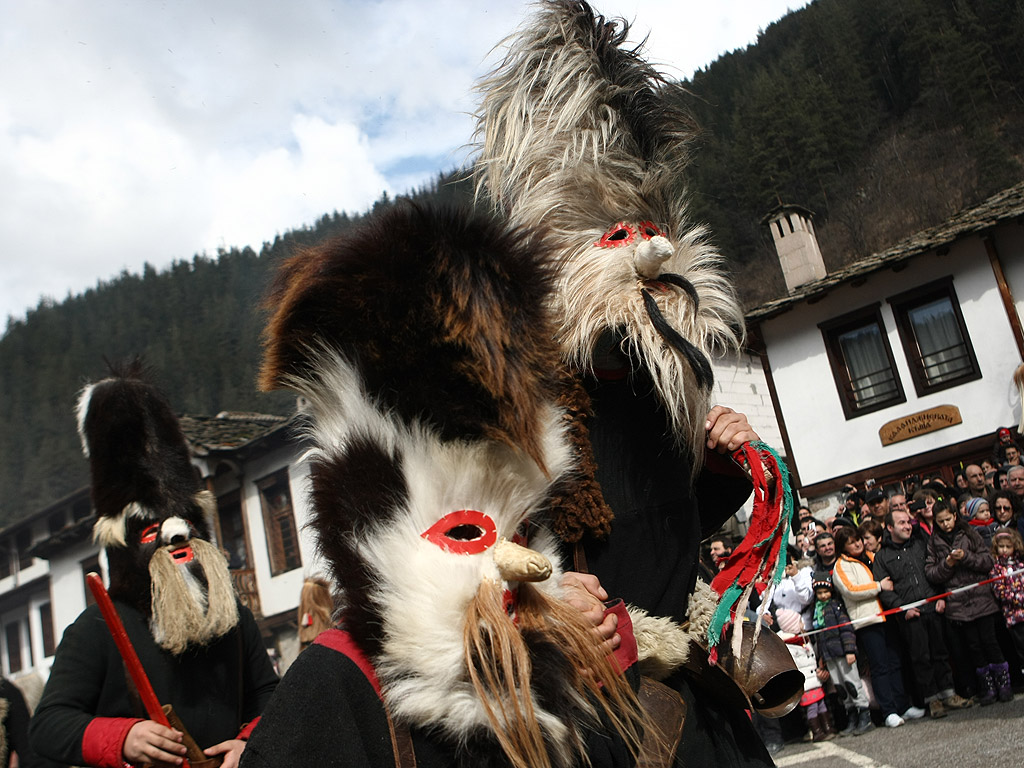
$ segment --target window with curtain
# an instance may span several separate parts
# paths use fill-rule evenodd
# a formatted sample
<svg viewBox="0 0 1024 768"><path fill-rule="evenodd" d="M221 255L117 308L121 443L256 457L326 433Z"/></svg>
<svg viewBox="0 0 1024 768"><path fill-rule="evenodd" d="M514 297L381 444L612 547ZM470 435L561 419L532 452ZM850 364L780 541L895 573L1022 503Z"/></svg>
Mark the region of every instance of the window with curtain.
<svg viewBox="0 0 1024 768"><path fill-rule="evenodd" d="M301 567L301 556L292 505L287 469L287 467L257 482L263 515L272 576Z"/></svg>
<svg viewBox="0 0 1024 768"><path fill-rule="evenodd" d="M879 310L879 304L875 304L820 325L833 374L845 416L849 419L906 401Z"/></svg>
<svg viewBox="0 0 1024 768"><path fill-rule="evenodd" d="M980 378L981 374L950 276L893 297L888 300L891 305L918 395L925 395Z"/></svg>

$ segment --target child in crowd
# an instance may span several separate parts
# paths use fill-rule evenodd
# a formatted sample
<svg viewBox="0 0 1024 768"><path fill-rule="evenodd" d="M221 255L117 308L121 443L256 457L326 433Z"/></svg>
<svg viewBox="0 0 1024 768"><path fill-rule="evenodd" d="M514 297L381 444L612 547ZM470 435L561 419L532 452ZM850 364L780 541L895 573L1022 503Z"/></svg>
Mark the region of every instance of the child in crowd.
<svg viewBox="0 0 1024 768"><path fill-rule="evenodd" d="M996 522L991 513L989 504L986 499L977 497L968 499L963 506L963 515L967 520L969 525L973 527L982 538L986 548L991 546L993 532L996 526Z"/></svg>
<svg viewBox="0 0 1024 768"><path fill-rule="evenodd" d="M816 599L813 615L813 629L822 630L815 637L819 659L824 660L831 679L848 712L848 725L839 735L861 735L874 727L870 717L868 696L857 670L856 635L843 604L833 596L833 582L830 574L819 572L814 575L812 583Z"/></svg>
<svg viewBox="0 0 1024 768"><path fill-rule="evenodd" d="M1016 529L997 530L993 536L992 549L994 564L990 575L997 580L992 583L992 590L1001 605L1004 617L1019 658L1024 659L1024 573L1009 574L1024 569L1024 540Z"/></svg>
<svg viewBox="0 0 1024 768"><path fill-rule="evenodd" d="M1008 667L995 636L995 619L1000 616L1000 608L989 585L984 585L950 595L946 600L945 616L955 636L959 637L962 659L975 667L978 684L978 700L983 707L997 700L1005 702L1013 699ZM934 584L948 590L974 584L987 578L993 566L992 554L976 531L941 502L935 504L935 530L929 541L925 567L926 578Z"/></svg>
<svg viewBox="0 0 1024 768"><path fill-rule="evenodd" d="M806 558L796 547L787 547L787 562L784 575L774 592L773 599L773 614L782 609L792 610L804 617L803 629L810 629L810 613L809 608L813 601L811 558Z"/></svg>
<svg viewBox="0 0 1024 768"><path fill-rule="evenodd" d="M801 707L811 732L803 740L818 742L831 740L836 737L836 731L825 702L825 695L822 685L822 678L827 679L827 671L819 668L814 649L800 636L803 626L801 615L789 609L779 609L775 617L779 628L778 636L786 641L786 645L797 667L805 675L804 693L800 701Z"/></svg>

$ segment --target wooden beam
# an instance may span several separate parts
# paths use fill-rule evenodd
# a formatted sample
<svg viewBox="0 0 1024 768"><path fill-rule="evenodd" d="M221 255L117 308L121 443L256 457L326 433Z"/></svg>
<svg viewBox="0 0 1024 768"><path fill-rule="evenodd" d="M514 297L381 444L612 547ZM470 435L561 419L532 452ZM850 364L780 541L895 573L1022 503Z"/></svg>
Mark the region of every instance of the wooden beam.
<svg viewBox="0 0 1024 768"><path fill-rule="evenodd" d="M1012 291L1005 277L1001 262L993 237L989 234L984 236L983 240L1003 303L1016 343L1019 357L1024 361L1024 329L1017 311Z"/></svg>

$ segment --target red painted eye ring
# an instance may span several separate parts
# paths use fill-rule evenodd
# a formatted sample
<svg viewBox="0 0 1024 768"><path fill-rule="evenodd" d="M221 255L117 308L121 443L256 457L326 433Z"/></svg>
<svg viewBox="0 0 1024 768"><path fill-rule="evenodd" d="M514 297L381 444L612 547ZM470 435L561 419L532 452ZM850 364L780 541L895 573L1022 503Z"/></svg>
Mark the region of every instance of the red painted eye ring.
<svg viewBox="0 0 1024 768"><path fill-rule="evenodd" d="M594 243L596 247L619 247L631 244L636 235L636 230L631 224L624 222L618 222L605 233L598 242ZM615 236L624 232L625 234L618 237Z"/></svg>
<svg viewBox="0 0 1024 768"><path fill-rule="evenodd" d="M650 221L644 221L637 226L641 237L646 240L649 240L656 236L666 236L662 229Z"/></svg>
<svg viewBox="0 0 1024 768"><path fill-rule="evenodd" d="M429 529L421 534L423 538L448 552L455 554L480 554L494 545L497 540L496 526L492 518L484 513L474 510L457 510L446 515L433 524Z"/></svg>
<svg viewBox="0 0 1024 768"><path fill-rule="evenodd" d="M157 522L146 527L140 534L140 543L146 544L154 542L159 534L160 524Z"/></svg>

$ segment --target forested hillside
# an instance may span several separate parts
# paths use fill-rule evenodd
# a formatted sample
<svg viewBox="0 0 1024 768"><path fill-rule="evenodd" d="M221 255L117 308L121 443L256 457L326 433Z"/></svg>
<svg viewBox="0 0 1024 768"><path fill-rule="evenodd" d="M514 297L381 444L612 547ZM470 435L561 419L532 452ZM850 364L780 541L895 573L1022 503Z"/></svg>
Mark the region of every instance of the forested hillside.
<svg viewBox="0 0 1024 768"><path fill-rule="evenodd" d="M816 227L827 266L832 269L884 247L1020 180L1024 130L1024 5L1018 0L819 0L769 27L754 47L722 57L692 79L690 105L703 131L694 151L692 186L695 216L709 223L718 243L733 263L748 304L760 303L785 291L762 217L780 202L800 204L817 212Z"/></svg>
<svg viewBox="0 0 1024 768"><path fill-rule="evenodd" d="M756 46L722 57L690 81L687 105L703 129L694 146L691 185L695 218L706 221L734 270L746 303L755 304L783 293L781 274L760 218L781 201L812 208L827 265L833 268L886 246L1020 179L1024 129L1024 15L1020 0L819 0L766 29ZM0 347L0 526L30 513L87 483L87 468L79 452L72 411L76 392L85 381L105 375L104 361L143 355L180 413L213 414L225 409L289 413L291 397L256 393L254 385L263 315L258 307L273 268L298 247L340 231L358 217L358 213L325 215L315 227L286 233L260 250L232 250L118 278L60 303L43 302L23 320L9 322ZM468 185L440 176L437 190L418 195L466 197Z"/></svg>

